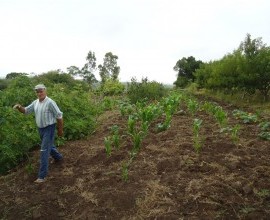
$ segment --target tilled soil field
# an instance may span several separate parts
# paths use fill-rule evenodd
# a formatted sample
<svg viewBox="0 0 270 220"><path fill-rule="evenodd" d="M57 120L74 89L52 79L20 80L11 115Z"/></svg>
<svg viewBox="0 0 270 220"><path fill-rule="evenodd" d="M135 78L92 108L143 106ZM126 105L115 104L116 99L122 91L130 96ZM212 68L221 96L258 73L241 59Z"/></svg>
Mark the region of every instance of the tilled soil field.
<svg viewBox="0 0 270 220"><path fill-rule="evenodd" d="M168 130L159 133L155 131L154 126L150 128L150 132L143 141L139 152L129 169L128 181L122 180L122 165L130 158L131 142L125 134L127 120L121 116L118 111L110 111L103 114L99 119L99 125L95 133L83 140L69 142L58 148L65 157L63 163L50 165L47 181L41 184L33 183L37 175L39 155L38 149L33 152L33 162L35 173L29 174L23 164L8 175L0 177L0 219L129 219L270 219L270 144L258 137L258 124L245 124L233 117L231 113L234 108L225 104L219 104L228 112L230 125L241 124L238 143L234 143L229 135L220 132L219 126L214 118L203 111L198 111L194 117L185 110L174 115L171 126ZM110 157L106 156L104 145L104 137L108 136L112 125L119 125L122 136L121 145L119 150L114 149ZM203 122L200 134L203 138L203 146L200 153L196 153L193 146L193 135L192 126L194 118L201 118Z"/></svg>

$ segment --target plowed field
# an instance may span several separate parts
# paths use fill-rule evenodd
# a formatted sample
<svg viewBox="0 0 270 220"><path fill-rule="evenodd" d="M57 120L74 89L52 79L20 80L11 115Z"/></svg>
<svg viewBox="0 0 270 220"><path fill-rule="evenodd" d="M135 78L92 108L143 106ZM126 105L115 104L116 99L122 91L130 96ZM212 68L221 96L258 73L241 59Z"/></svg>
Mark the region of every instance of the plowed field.
<svg viewBox="0 0 270 220"><path fill-rule="evenodd" d="M9 174L0 178L0 219L7 219L169 219L270 219L270 143L258 138L258 124L245 124L233 117L231 113L235 108L230 105L219 103L228 113L230 125L241 124L239 143L234 143L229 135L220 132L219 126L214 118L203 111L197 112L195 116L191 116L183 107L183 112L174 115L171 126L168 130L158 133L152 126L148 135L143 141L141 149L129 169L129 178L127 182L122 180L122 164L130 158L129 152L132 147L131 141L127 138L122 139L120 151L114 149L110 157L105 156L104 139L109 134L111 125L119 125L121 134L125 135L127 120L121 116L118 111L105 112L99 119L99 125L95 133L83 140L68 142L63 146L58 147L65 158L61 164L54 164L49 166L49 175L46 182L41 184L33 183L37 175L39 155L38 149L33 152L33 163L35 172L29 175L24 166L20 166ZM193 146L193 136L192 125L195 117L204 120L200 133L203 137L203 146L200 153L196 153Z"/></svg>

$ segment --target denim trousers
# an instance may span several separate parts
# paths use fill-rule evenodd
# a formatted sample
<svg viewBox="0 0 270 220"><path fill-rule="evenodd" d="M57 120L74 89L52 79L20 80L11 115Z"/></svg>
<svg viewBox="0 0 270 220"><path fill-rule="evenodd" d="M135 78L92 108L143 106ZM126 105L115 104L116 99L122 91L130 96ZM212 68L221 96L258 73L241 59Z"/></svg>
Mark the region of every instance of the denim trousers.
<svg viewBox="0 0 270 220"><path fill-rule="evenodd" d="M54 144L54 140L56 124L53 124L43 128L38 128L39 133L41 141L40 158L40 166L38 176L38 178L44 179L47 175L48 174L49 160L49 156L51 155L55 160L59 160L62 159L62 155L58 152Z"/></svg>

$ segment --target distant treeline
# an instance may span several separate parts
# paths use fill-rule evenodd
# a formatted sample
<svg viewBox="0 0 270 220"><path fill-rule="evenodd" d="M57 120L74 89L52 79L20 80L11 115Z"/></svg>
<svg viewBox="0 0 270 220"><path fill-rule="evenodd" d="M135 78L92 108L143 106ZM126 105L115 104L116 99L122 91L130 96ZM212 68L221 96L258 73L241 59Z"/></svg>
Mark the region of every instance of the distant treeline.
<svg viewBox="0 0 270 220"><path fill-rule="evenodd" d="M268 98L270 87L270 47L263 43L261 38L252 39L250 34L247 35L244 41L240 43L239 47L231 53L225 55L222 59L204 63L200 60L198 61L193 57L183 58L176 63L174 70L178 72L177 79L174 83L175 86L180 87L185 87L195 82L198 87L217 91L222 91L228 94L232 94L236 92L240 92L251 95L258 91L263 96L265 100Z"/></svg>

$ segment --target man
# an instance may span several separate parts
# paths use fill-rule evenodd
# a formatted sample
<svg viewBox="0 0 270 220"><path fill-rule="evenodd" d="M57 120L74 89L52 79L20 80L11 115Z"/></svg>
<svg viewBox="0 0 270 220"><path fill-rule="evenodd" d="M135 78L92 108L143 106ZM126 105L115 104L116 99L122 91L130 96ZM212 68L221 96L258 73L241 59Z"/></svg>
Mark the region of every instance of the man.
<svg viewBox="0 0 270 220"><path fill-rule="evenodd" d="M53 156L54 162L58 162L62 160L63 156L59 153L54 145L54 137L56 125L57 122L58 134L59 137L63 136L63 114L60 110L55 102L51 98L47 97L46 88L43 84L35 85L35 90L37 94L38 98L34 101L28 106L24 107L17 103L13 108L18 110L22 113L26 114L35 113L35 118L41 140L40 165L38 176L34 183L40 183L44 182L46 177L48 173L49 161L49 155Z"/></svg>

